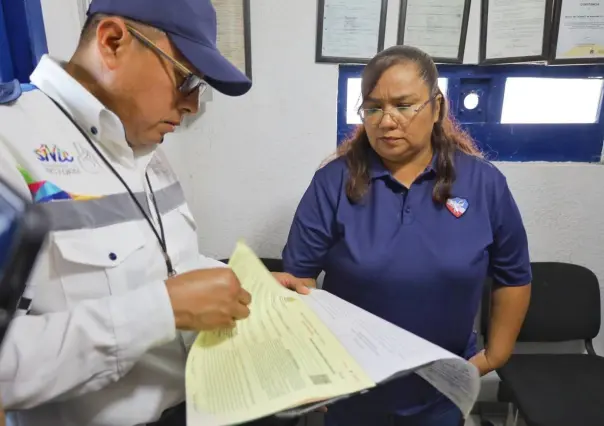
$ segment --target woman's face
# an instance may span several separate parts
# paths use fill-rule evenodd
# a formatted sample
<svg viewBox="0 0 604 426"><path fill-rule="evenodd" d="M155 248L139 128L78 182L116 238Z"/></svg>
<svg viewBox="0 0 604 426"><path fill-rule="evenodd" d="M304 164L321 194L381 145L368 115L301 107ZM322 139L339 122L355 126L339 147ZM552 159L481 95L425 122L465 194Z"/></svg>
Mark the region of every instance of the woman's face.
<svg viewBox="0 0 604 426"><path fill-rule="evenodd" d="M364 125L371 146L384 161L395 163L406 162L420 153L430 149L431 136L434 123L438 120L440 105L438 97L433 109L430 103L430 91L424 80L420 77L416 65L412 63L405 63L392 66L383 73L372 92L364 100L362 107Z"/></svg>

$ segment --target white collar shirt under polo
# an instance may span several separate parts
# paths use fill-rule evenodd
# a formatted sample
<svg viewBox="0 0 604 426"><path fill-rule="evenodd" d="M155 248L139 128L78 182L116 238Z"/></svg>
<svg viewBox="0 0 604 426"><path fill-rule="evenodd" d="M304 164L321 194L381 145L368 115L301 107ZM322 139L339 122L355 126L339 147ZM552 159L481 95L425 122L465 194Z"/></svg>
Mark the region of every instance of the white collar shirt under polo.
<svg viewBox="0 0 604 426"><path fill-rule="evenodd" d="M0 390L4 404L11 411L14 422L20 426L134 426L154 422L163 411L184 399L184 372L187 348L192 342L193 334L176 332L169 298L165 286L166 270L158 243L146 222L139 215L124 222L53 231L31 280L34 298L31 314L15 318L0 355ZM0 175L9 174L12 182L19 182L18 166L38 166L34 186L55 179L56 175L46 174L35 158L34 149L42 141L24 136L30 128L60 129L46 136L60 144L68 127L62 127L63 113L43 97L42 91L69 111L80 126L89 129L98 128L94 141L113 154L108 158L127 169L130 163L129 183L141 189L147 162L151 179L159 191L179 185L160 148L140 156L134 154L126 142L121 122L49 57L45 56L32 76L32 83L41 90L25 94L12 106L0 106ZM169 249L177 271L223 266L220 262L199 255L194 221L182 195L164 191L158 201L169 207L161 211ZM94 215L96 206L121 218L130 206L127 194L115 193L111 188L110 195L89 201L58 200L48 203L53 207L76 209L88 207L85 220ZM102 179L75 174L61 177L62 188L69 193L72 183L85 179L96 185L116 178L107 172ZM27 192L33 189L21 178L21 190ZM106 209L105 201L112 201L114 209ZM68 138L82 136L73 131Z"/></svg>

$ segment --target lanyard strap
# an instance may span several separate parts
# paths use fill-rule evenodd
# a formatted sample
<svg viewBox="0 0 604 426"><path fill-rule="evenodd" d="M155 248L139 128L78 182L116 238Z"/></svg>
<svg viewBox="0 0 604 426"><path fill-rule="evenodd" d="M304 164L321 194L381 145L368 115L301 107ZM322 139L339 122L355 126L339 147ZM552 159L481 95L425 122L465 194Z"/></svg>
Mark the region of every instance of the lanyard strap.
<svg viewBox="0 0 604 426"><path fill-rule="evenodd" d="M146 181L148 185L155 210L157 215L157 219L160 230L159 234L153 223L153 222L131 189L123 178L111 164L82 128L68 112L57 102L54 99L50 98L55 104L79 131L86 140L90 146L122 184L125 188L133 201L138 208L153 232L161 248L166 265L169 277L176 275L173 265L168 253L166 239L161 214L158 208L155 195L147 172L145 172Z"/></svg>

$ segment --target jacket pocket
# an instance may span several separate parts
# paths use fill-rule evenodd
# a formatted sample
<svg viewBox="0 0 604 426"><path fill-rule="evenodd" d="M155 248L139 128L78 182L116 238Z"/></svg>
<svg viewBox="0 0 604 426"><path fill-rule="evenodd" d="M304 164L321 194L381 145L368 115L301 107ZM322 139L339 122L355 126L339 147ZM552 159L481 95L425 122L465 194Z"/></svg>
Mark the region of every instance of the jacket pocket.
<svg viewBox="0 0 604 426"><path fill-rule="evenodd" d="M62 285L64 294L68 305L84 300L95 299L125 292L129 289L128 281L134 278L138 272L141 276L145 265L137 264L134 254L144 246L145 242L144 236L140 230L137 223L127 223L103 228L53 233L52 241L54 245L54 268Z"/></svg>

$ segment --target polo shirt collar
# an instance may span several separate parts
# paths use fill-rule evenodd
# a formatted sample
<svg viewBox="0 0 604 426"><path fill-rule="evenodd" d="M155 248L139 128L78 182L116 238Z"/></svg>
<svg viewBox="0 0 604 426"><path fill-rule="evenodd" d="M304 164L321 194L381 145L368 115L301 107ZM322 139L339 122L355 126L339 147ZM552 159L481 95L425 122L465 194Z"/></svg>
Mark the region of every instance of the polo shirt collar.
<svg viewBox="0 0 604 426"><path fill-rule="evenodd" d="M55 60L44 54L30 78L33 84L65 109L82 128L92 140L97 142L110 152L116 156L118 160L126 160L130 165L134 165L135 155L127 142L123 125L117 115L108 109L81 84L65 71L63 63Z"/></svg>
<svg viewBox="0 0 604 426"><path fill-rule="evenodd" d="M391 176L390 171L386 168L378 154L372 149L369 149L369 173L371 180L379 179L387 176ZM421 175L424 176L430 173L434 173L436 171L437 153L438 152L434 152L432 159L430 163Z"/></svg>

